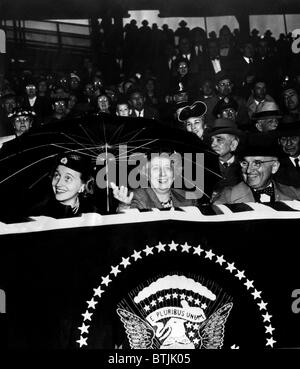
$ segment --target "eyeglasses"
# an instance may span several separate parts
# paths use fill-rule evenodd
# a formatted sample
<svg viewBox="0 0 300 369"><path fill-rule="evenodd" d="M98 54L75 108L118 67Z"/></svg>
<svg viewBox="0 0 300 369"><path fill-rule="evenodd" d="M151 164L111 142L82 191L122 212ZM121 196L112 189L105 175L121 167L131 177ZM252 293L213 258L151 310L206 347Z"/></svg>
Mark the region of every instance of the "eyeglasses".
<svg viewBox="0 0 300 369"><path fill-rule="evenodd" d="M251 166L255 169L260 169L263 163L273 162L277 161L273 159L273 160L262 161L260 160L255 160L251 162L245 161L247 160L240 161L240 163L241 167L245 169L249 167L247 166L253 165Z"/></svg>
<svg viewBox="0 0 300 369"><path fill-rule="evenodd" d="M220 87L228 87L232 86L232 83L230 82L224 83L226 82L222 82L218 84Z"/></svg>
<svg viewBox="0 0 300 369"><path fill-rule="evenodd" d="M299 137L297 136L294 136L290 137L281 137L280 139L280 143L285 144L287 144L289 142L293 143L297 143L299 141Z"/></svg>

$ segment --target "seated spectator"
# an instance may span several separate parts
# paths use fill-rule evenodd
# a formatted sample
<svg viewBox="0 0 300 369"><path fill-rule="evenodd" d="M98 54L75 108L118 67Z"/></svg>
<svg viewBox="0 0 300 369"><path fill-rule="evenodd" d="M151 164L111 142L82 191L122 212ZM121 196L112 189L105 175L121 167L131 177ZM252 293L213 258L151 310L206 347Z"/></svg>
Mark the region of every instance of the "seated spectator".
<svg viewBox="0 0 300 369"><path fill-rule="evenodd" d="M189 132L196 134L202 140L205 127L205 116L207 109L206 104L201 101L196 101L190 106L188 105L183 107L178 110L178 121L184 123L185 129Z"/></svg>
<svg viewBox="0 0 300 369"><path fill-rule="evenodd" d="M51 109L51 102L49 98L45 96L38 96L37 93L37 89L35 84L31 83L30 83L26 85L26 95L25 95L21 104L24 109L27 110L31 110L35 112L36 116L36 123L39 124L43 121L46 116L50 113Z"/></svg>
<svg viewBox="0 0 300 369"><path fill-rule="evenodd" d="M180 164L176 161L176 157L170 155L166 153L162 153L159 155L154 155L148 159L147 163L143 169L141 174L146 177L148 184L148 188L139 188L128 194L128 189L122 186L118 187L113 183L111 183L114 197L120 202L119 211L128 208L148 209L155 208L161 209L168 208L186 206L192 206L197 204L196 200L186 196L186 191L182 189L172 187L176 176L181 174L181 169Z"/></svg>
<svg viewBox="0 0 300 369"><path fill-rule="evenodd" d="M157 108L159 101L156 88L156 79L152 77L151 77L147 79L144 84L145 88L145 101L146 105L150 106L155 107Z"/></svg>
<svg viewBox="0 0 300 369"><path fill-rule="evenodd" d="M217 73L216 78L216 84L217 96L219 100L221 100L226 98L235 100L238 106L237 111L237 117L236 119L240 127L248 124L249 120L245 99L239 96L234 95L233 90L234 92L234 85L232 81L232 77L226 72L220 71L222 72Z"/></svg>
<svg viewBox="0 0 300 369"><path fill-rule="evenodd" d="M130 116L130 109L129 102L125 99L121 99L121 98L117 101L116 108L116 115L119 116L126 117Z"/></svg>
<svg viewBox="0 0 300 369"><path fill-rule="evenodd" d="M100 113L105 113L110 114L111 112L111 102L109 98L106 94L100 94L97 99L97 108L98 108L97 112Z"/></svg>
<svg viewBox="0 0 300 369"><path fill-rule="evenodd" d="M58 159L50 178L51 178L51 185L52 189L51 194L39 203L32 206L28 213L31 216L37 216L41 215L56 218L63 218L79 216L83 213L93 212L97 212L96 208L91 202L89 198L93 192L93 187L94 181L92 174L91 163L87 157L72 152L61 155Z"/></svg>
<svg viewBox="0 0 300 369"><path fill-rule="evenodd" d="M279 144L281 148L285 155L280 160L280 167L275 175L275 179L284 184L293 186L300 187L300 168L299 164L300 156L300 128L299 121L295 121L294 117L290 117L285 116L282 123L277 132Z"/></svg>
<svg viewBox="0 0 300 369"><path fill-rule="evenodd" d="M286 113L287 114L293 117L297 120L300 120L300 102L298 93L295 86L292 84L286 84L282 91L283 105L283 107Z"/></svg>
<svg viewBox="0 0 300 369"><path fill-rule="evenodd" d="M242 133L237 126L232 120L225 118L220 118L215 120L214 125L209 130L206 136L210 141L210 148L218 155L219 171L223 179L218 182L214 190L214 196L226 186L234 186L242 180L242 176L240 164L236 154Z"/></svg>
<svg viewBox="0 0 300 369"><path fill-rule="evenodd" d="M276 181L273 177L280 167L279 158L280 154L277 147L261 140L260 142L249 144L240 155L240 163L244 180L236 185L225 187L213 201L216 204L228 204L246 202L270 202L286 200L300 200L300 188L296 188L292 186L287 186Z"/></svg>
<svg viewBox="0 0 300 369"><path fill-rule="evenodd" d="M68 112L67 103L68 105L68 100L64 98L56 97L58 98L53 99L52 103L52 107L53 111L51 115L46 118L42 124L47 124L61 120L67 117Z"/></svg>
<svg viewBox="0 0 300 369"><path fill-rule="evenodd" d="M267 87L265 82L257 80L254 84L253 87L252 92L247 102L247 104L248 114L250 118L254 115L253 114L257 112L257 109L260 109L262 104L267 101L268 102L274 102L274 100L271 96L267 94Z"/></svg>
<svg viewBox="0 0 300 369"><path fill-rule="evenodd" d="M198 88L198 82L194 75L191 74L189 68L189 61L185 58L179 58L174 62L175 68L175 74L172 79L171 78L170 85L172 90L177 87L180 82L183 86L183 87L188 93L191 98L193 98L196 96Z"/></svg>
<svg viewBox="0 0 300 369"><path fill-rule="evenodd" d="M224 97L223 99L219 99L213 110L213 114L214 114L216 118L223 118L232 120L234 123L237 120L238 104L233 98L229 96L230 97Z"/></svg>
<svg viewBox="0 0 300 369"><path fill-rule="evenodd" d="M17 137L19 137L30 130L32 127L34 123L34 118L36 115L34 111L26 110L22 108L17 108L10 114L9 115L10 120L11 118L12 125L14 128L14 132Z"/></svg>
<svg viewBox="0 0 300 369"><path fill-rule="evenodd" d="M17 100L16 95L12 94L6 94L8 95L4 95L1 99L0 121L0 137L3 137L14 134L14 128L9 117L8 117L17 107Z"/></svg>
<svg viewBox="0 0 300 369"><path fill-rule="evenodd" d="M207 126L211 126L215 120L215 117L213 113L213 109L217 103L219 99L216 95L215 85L213 81L213 80L205 78L201 83L200 86L200 94L197 100L201 100L202 101L206 104L207 108L205 119Z"/></svg>
<svg viewBox="0 0 300 369"><path fill-rule="evenodd" d="M154 108L145 104L145 96L141 89L135 88L133 88L129 90L128 94L129 98L129 102L132 108L130 116L135 117L142 117L150 119L159 119L159 115L157 110Z"/></svg>
<svg viewBox="0 0 300 369"><path fill-rule="evenodd" d="M279 121L282 116L278 106L275 102L270 102L266 101L260 105L257 109L256 114L255 112L252 116L252 121L254 121L256 130L263 133L271 131L276 130L279 124Z"/></svg>

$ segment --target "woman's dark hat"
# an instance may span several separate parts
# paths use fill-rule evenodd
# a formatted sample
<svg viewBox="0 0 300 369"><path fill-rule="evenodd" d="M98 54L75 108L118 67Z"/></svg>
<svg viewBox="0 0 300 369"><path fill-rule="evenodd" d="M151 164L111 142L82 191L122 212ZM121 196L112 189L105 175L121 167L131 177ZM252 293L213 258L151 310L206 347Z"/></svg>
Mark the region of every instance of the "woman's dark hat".
<svg viewBox="0 0 300 369"><path fill-rule="evenodd" d="M189 105L182 107L178 115L178 119L180 122L184 122L188 119L192 117L199 117L203 116L206 112L207 111L207 107L205 103L201 101L197 101L190 105Z"/></svg>
<svg viewBox="0 0 300 369"><path fill-rule="evenodd" d="M92 164L90 158L86 156L78 154L79 153L73 152L68 152L70 153L65 153L60 155L57 159L57 164L55 165L63 165L82 174L83 175L91 175L92 173Z"/></svg>
<svg viewBox="0 0 300 369"><path fill-rule="evenodd" d="M265 133L254 133L248 135L246 141L240 148L238 152L239 157L252 156L267 156L281 158L283 155L282 151L276 141L275 136Z"/></svg>
<svg viewBox="0 0 300 369"><path fill-rule="evenodd" d="M240 130L235 122L229 119L225 118L219 118L214 121L213 125L209 128L209 130L206 134L207 137L211 137L215 135L225 133L234 135L238 136L238 137L243 135L243 132Z"/></svg>
<svg viewBox="0 0 300 369"><path fill-rule="evenodd" d="M8 118L12 118L12 119L17 117L24 116L29 116L33 118L37 115L36 114L34 111L25 109L23 108L17 108L13 110L13 112L8 115Z"/></svg>

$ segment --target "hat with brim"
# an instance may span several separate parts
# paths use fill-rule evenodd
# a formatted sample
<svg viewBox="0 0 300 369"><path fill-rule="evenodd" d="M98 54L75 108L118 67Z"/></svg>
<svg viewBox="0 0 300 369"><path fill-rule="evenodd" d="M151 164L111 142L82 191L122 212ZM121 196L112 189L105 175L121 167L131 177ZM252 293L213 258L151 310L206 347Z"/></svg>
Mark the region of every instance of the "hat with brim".
<svg viewBox="0 0 300 369"><path fill-rule="evenodd" d="M275 157L279 158L283 155L282 151L277 143L275 136L267 133L253 133L247 135L247 139L245 143L239 148L238 155L239 157L254 156L260 156Z"/></svg>
<svg viewBox="0 0 300 369"><path fill-rule="evenodd" d="M31 110L27 110L22 108L18 108L14 110L13 111L13 112L8 115L8 118L14 119L14 118L22 116L29 116L33 118L37 115L36 114L35 112Z"/></svg>
<svg viewBox="0 0 300 369"><path fill-rule="evenodd" d="M282 114L279 109L276 103L272 101L267 101L258 106L257 110L252 116L252 120L256 121L259 120L270 119L274 118L278 119L282 118Z"/></svg>
<svg viewBox="0 0 300 369"><path fill-rule="evenodd" d="M244 133L239 129L238 128L235 122L229 119L225 118L218 118L220 119L216 119L212 126L209 129L206 134L207 137L211 137L220 134L230 134L235 135L239 137L243 135Z"/></svg>
<svg viewBox="0 0 300 369"><path fill-rule="evenodd" d="M178 119L180 122L184 122L188 119L194 117L200 117L204 115L207 111L207 107L205 103L201 101L196 101L191 105L187 105L181 108L180 112L178 114Z"/></svg>
<svg viewBox="0 0 300 369"><path fill-rule="evenodd" d="M282 115L280 111L278 110L271 110L269 111L265 111L254 113L251 118L251 119L255 121L267 119L273 119L271 118L278 119L282 118Z"/></svg>
<svg viewBox="0 0 300 369"><path fill-rule="evenodd" d="M280 125L276 131L275 132L278 138L283 137L288 137L299 136L300 138L300 121L298 120L299 121L293 120L295 121L288 122Z"/></svg>

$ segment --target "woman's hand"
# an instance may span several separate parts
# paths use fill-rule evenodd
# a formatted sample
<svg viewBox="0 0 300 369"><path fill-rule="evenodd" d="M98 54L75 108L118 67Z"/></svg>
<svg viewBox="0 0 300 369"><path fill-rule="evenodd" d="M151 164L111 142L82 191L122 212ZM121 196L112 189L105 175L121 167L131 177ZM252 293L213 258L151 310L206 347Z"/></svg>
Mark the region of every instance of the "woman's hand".
<svg viewBox="0 0 300 369"><path fill-rule="evenodd" d="M127 205L131 205L130 204L134 195L132 191L128 196L128 188L123 186L118 187L115 183L111 182L111 185L113 192L114 197L121 202Z"/></svg>

